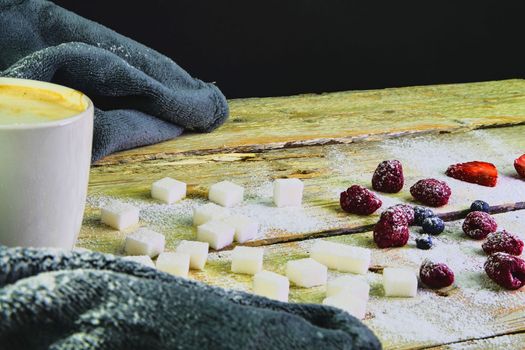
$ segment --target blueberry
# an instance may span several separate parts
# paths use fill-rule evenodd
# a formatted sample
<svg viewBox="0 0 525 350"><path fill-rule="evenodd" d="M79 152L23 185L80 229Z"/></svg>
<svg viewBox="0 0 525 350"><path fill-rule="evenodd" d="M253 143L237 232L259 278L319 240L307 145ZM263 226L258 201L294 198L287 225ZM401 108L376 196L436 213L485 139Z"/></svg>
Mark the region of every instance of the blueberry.
<svg viewBox="0 0 525 350"><path fill-rule="evenodd" d="M418 249L427 250L431 248L433 244L431 237L428 235L423 235L420 237L416 238L416 245Z"/></svg>
<svg viewBox="0 0 525 350"><path fill-rule="evenodd" d="M488 203L484 201L480 200L475 200L471 205L470 209L472 210L470 211L480 211L488 213L490 207Z"/></svg>
<svg viewBox="0 0 525 350"><path fill-rule="evenodd" d="M430 234L434 235L438 235L442 233L445 227L444 223L442 219L436 216L428 218L427 218L423 220L422 227L424 232Z"/></svg>
<svg viewBox="0 0 525 350"><path fill-rule="evenodd" d="M435 216L435 215L431 209L419 206L416 206L412 209L414 209L414 225L421 226L424 220L424 219Z"/></svg>

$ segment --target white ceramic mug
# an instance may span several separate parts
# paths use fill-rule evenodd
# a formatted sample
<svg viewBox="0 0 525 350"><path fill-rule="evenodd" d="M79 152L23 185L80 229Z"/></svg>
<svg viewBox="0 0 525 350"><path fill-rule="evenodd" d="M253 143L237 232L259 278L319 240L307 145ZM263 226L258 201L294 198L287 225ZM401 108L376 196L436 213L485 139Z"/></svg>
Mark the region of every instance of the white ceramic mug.
<svg viewBox="0 0 525 350"><path fill-rule="evenodd" d="M88 97L76 91L59 85L22 79L0 78L0 85L18 85L26 87L33 87L70 96L73 91L82 103L82 111L74 116L45 122L10 125L0 125L0 243L9 246L55 247L71 249L73 247L81 227L87 191L91 154L93 129L94 107Z"/></svg>

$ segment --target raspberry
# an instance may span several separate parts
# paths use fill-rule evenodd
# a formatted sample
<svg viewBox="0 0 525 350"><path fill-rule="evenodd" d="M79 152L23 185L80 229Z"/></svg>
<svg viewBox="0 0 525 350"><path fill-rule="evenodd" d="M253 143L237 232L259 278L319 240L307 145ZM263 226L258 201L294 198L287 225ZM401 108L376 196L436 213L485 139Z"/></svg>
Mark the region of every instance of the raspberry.
<svg viewBox="0 0 525 350"><path fill-rule="evenodd" d="M472 210L470 211L476 211L489 212L490 208L489 204L487 202L480 200L475 200L471 205L470 209Z"/></svg>
<svg viewBox="0 0 525 350"><path fill-rule="evenodd" d="M522 259L516 256L501 252L497 252L489 256L484 265L485 270L488 276L496 283L500 286L510 290L515 290L520 288L525 285L525 261Z"/></svg>
<svg viewBox="0 0 525 350"><path fill-rule="evenodd" d="M434 212L430 209L424 207L416 206L412 209L414 209L414 224L420 226L421 226L424 220L424 219L435 216Z"/></svg>
<svg viewBox="0 0 525 350"><path fill-rule="evenodd" d="M438 235L442 233L444 231L445 225L442 219L436 216L428 218L427 218L423 221L422 226L423 232L433 235Z"/></svg>
<svg viewBox="0 0 525 350"><path fill-rule="evenodd" d="M462 228L465 234L470 237L474 239L480 240L486 238L488 234L497 231L497 224L491 215L487 213L479 211L473 211L468 214L465 219L463 223Z"/></svg>
<svg viewBox="0 0 525 350"><path fill-rule="evenodd" d="M406 218L408 226L409 225L411 225L414 221L414 215L415 215L413 207L407 204L398 204L391 207L390 207L383 212L382 215L386 212L393 211L400 211Z"/></svg>
<svg viewBox="0 0 525 350"><path fill-rule="evenodd" d="M357 185L353 185L345 191L340 194L340 204L342 209L347 212L362 215L369 215L376 211L382 205L382 201L372 192L362 186Z"/></svg>
<svg viewBox="0 0 525 350"><path fill-rule="evenodd" d="M498 252L504 252L513 255L521 255L524 247L524 242L515 235L503 230L504 231L491 233L487 236L487 240L482 244L482 248L485 253L489 255Z"/></svg>
<svg viewBox="0 0 525 350"><path fill-rule="evenodd" d="M374 227L373 237L376 244L379 248L398 247L404 246L408 242L409 236L408 221L405 213L400 210L388 210L383 212L379 221Z"/></svg>
<svg viewBox="0 0 525 350"><path fill-rule="evenodd" d="M420 278L423 283L430 288L437 289L447 287L453 284L454 280L454 274L452 270L446 265L442 263L434 263L426 259L421 266L420 271Z"/></svg>
<svg viewBox="0 0 525 350"><path fill-rule="evenodd" d="M434 207L438 207L447 204L451 194L451 190L449 186L444 182L436 179L424 179L420 180L410 188L410 192L415 199L426 205Z"/></svg>
<svg viewBox="0 0 525 350"><path fill-rule="evenodd" d="M382 192L391 193L397 193L402 189L404 184L404 180L402 164L397 160L387 160L380 163L377 167L373 175L372 180L372 186L374 190Z"/></svg>
<svg viewBox="0 0 525 350"><path fill-rule="evenodd" d="M423 235L420 237L416 238L416 247L419 249L426 250L430 249L433 245L433 243L430 235Z"/></svg>

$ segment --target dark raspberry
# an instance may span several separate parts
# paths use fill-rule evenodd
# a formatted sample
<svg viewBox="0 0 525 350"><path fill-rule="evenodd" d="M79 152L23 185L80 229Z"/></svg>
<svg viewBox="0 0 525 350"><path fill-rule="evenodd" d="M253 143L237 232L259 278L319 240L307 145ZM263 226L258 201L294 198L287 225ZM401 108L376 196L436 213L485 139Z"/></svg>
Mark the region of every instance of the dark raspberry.
<svg viewBox="0 0 525 350"><path fill-rule="evenodd" d="M397 160L387 160L380 163L377 167L373 175L372 182L372 186L374 190L382 192L391 193L397 193L402 189L404 184L404 180L402 164Z"/></svg>
<svg viewBox="0 0 525 350"><path fill-rule="evenodd" d="M475 200L471 205L470 209L472 210L470 211L480 211L488 213L490 208L489 204L487 202L480 200Z"/></svg>
<svg viewBox="0 0 525 350"><path fill-rule="evenodd" d="M445 225L442 219L436 216L428 218L427 218L423 221L422 226L423 232L433 235L438 235L442 233L444 231Z"/></svg>
<svg viewBox="0 0 525 350"><path fill-rule="evenodd" d="M430 209L424 207L416 206L412 209L414 209L414 225L416 225L421 226L424 220L424 219L435 216L434 212Z"/></svg>
<svg viewBox="0 0 525 350"><path fill-rule="evenodd" d="M419 249L425 250L429 250L433 245L433 243L431 237L428 235L423 235L420 237L416 238L416 247Z"/></svg>
<svg viewBox="0 0 525 350"><path fill-rule="evenodd" d="M414 217L415 215L413 207L409 205L405 204L398 204L393 206L386 209L383 213L391 211L398 211L402 212L405 216L407 220L407 224L410 225L414 222Z"/></svg>
<svg viewBox="0 0 525 350"><path fill-rule="evenodd" d="M420 271L420 278L423 283L430 288L437 289L447 287L453 284L454 280L454 274L452 270L446 265L442 263L434 263L426 259L421 266Z"/></svg>
<svg viewBox="0 0 525 350"><path fill-rule="evenodd" d="M487 240L482 244L482 248L485 253L489 255L498 252L504 252L509 254L518 256L522 254L524 246L524 242L519 238L515 235L514 235L504 230L503 231L490 233L487 237Z"/></svg>
<svg viewBox="0 0 525 350"><path fill-rule="evenodd" d="M497 231L497 223L490 214L483 212L479 211L475 211L468 214L465 219L463 223L462 228L465 234L470 237L474 239L480 240L486 238L488 234Z"/></svg>
<svg viewBox="0 0 525 350"><path fill-rule="evenodd" d="M429 206L436 207L442 206L448 203L448 201L451 195L451 190L449 186L444 182L436 179L424 179L420 180L410 188L410 192L415 199L424 204Z"/></svg>
<svg viewBox="0 0 525 350"><path fill-rule="evenodd" d="M375 212L382 205L382 201L372 192L362 186L358 185L353 185L345 191L340 194L340 204L342 209L347 212L362 215L369 215Z"/></svg>
<svg viewBox="0 0 525 350"><path fill-rule="evenodd" d="M383 212L379 221L375 226L373 234L374 241L379 248L398 247L404 246L408 242L409 236L409 230L406 215L400 210L392 210Z"/></svg>
<svg viewBox="0 0 525 350"><path fill-rule="evenodd" d="M485 271L490 278L501 287L511 290L515 290L520 288L525 285L525 261L522 259L516 256L501 252L497 252L489 256L484 265Z"/></svg>

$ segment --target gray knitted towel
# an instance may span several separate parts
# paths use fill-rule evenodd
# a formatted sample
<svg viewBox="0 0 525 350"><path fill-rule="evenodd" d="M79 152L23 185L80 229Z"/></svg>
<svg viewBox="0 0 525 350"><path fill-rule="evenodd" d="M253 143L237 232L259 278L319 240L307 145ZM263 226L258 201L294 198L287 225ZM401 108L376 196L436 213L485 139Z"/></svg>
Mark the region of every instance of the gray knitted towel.
<svg viewBox="0 0 525 350"><path fill-rule="evenodd" d="M5 76L50 81L77 89L88 95L96 104L93 150L93 161L116 151L158 142L176 137L186 130L209 132L223 123L228 115L228 106L225 98L216 86L193 78L173 61L157 52L92 21L85 19L50 2L41 0L0 0L0 76Z"/></svg>
<svg viewBox="0 0 525 350"><path fill-rule="evenodd" d="M159 350L166 349L323 349L380 349L381 345L373 333L357 319L338 309L319 305L282 303L242 292L228 291L166 274L140 264L112 256L91 252L68 252L45 249L7 248L0 245L0 349L73 349L77 350L98 349L118 350L149 349Z"/></svg>

